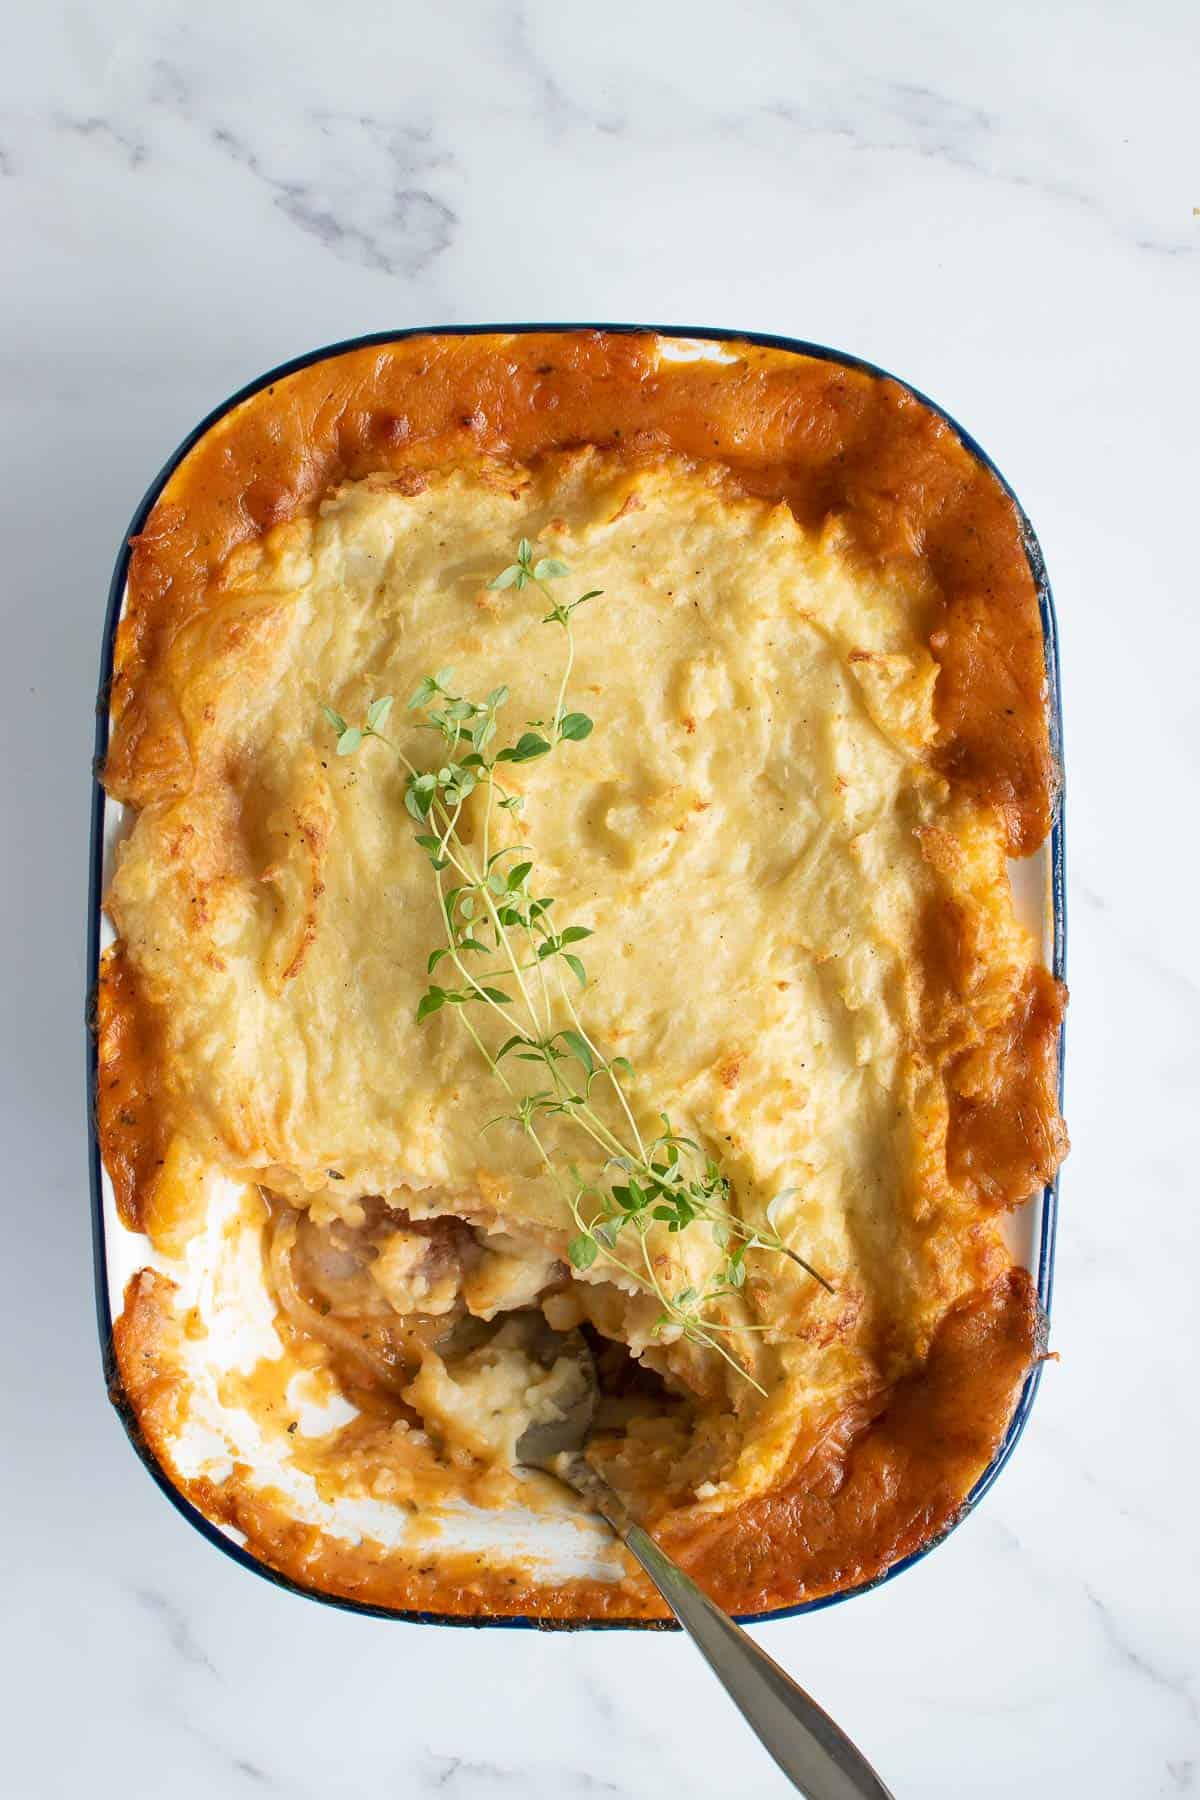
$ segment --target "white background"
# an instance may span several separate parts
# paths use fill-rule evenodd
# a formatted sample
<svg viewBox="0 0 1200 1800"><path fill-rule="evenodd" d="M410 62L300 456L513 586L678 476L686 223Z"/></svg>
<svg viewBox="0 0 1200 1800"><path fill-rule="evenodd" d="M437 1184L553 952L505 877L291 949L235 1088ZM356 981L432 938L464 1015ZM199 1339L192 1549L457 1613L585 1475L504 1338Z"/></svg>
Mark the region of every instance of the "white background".
<svg viewBox="0 0 1200 1800"><path fill-rule="evenodd" d="M1016 1458L978 1514L917 1570L849 1605L761 1630L763 1641L863 1743L902 1800L1012 1794L1130 1800L1200 1790L1195 1551L1200 992L1195 971L1200 669L1197 580L1198 38L1195 5L895 4L520 4L76 3L5 8L0 165L4 702L0 704L5 1205L2 1687L9 1712L0 1757L14 1797L401 1796L767 1800L788 1790L678 1638L452 1631L360 1620L278 1593L217 1554L170 1510L134 1459L103 1396L92 1314L83 1118L83 952L93 692L105 585L120 535L143 489L186 430L232 389L280 359L355 332L434 322L583 318L729 325L798 334L876 359L934 395L976 434L1016 485L1043 541L1061 616L1070 804L1071 1008L1067 1111L1075 1145L1064 1179L1053 1343L1059 1350Z"/></svg>

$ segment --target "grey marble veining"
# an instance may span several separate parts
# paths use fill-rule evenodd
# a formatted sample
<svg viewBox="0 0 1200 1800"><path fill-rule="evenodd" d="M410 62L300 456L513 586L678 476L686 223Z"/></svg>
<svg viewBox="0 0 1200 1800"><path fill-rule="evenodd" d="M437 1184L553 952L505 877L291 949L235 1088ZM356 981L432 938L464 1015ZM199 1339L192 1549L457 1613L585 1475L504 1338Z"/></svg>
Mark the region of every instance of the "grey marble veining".
<svg viewBox="0 0 1200 1800"><path fill-rule="evenodd" d="M767 1800L786 1791L679 1637L456 1632L358 1619L306 1604L250 1578L183 1526L137 1466L104 1402L92 1322L81 1108L82 935L92 695L107 570L135 501L172 446L212 404L265 367L324 341L388 326L511 318L661 319L792 332L882 361L939 398L977 434L1015 484L1042 537L1061 612L1071 846L1070 1162L1064 1175L1052 1363L1018 1455L979 1513L913 1573L846 1606L760 1630L763 1641L864 1744L902 1800L1001 1796L1141 1800L1200 1788L1200 1643L1195 1544L1200 991L1195 960L1200 633L1195 569L1198 264L1195 7L1183 0L966 8L941 0L847 8L758 0L720 11L685 4L358 0L334 13L315 4L56 0L12 14L0 74L0 343L6 412L0 504L7 688L0 723L4 767L4 1103L11 1279L0 1316L6 1381L5 1775L15 1799L395 1796Z"/></svg>

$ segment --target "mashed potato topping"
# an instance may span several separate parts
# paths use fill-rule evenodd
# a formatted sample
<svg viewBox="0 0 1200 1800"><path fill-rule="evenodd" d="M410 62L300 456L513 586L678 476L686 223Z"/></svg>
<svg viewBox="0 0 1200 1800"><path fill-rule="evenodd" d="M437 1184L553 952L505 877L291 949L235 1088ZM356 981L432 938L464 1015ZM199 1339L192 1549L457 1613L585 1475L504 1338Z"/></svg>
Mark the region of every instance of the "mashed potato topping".
<svg viewBox="0 0 1200 1800"><path fill-rule="evenodd" d="M519 1422L551 1394L555 1369L529 1356L530 1319L586 1328L639 1365L610 1382L609 1466L646 1509L731 1513L788 1478L798 1459L921 1370L949 1313L988 1290L1010 1267L994 1209L1021 1199L1058 1156L1055 1119L986 1205L959 1155L991 1093L978 1068L1043 1002L1033 945L1014 917L1005 864L1012 820L956 783L939 756L938 584L927 562L865 564L837 514L806 524L784 500L745 491L724 469L666 449L583 446L521 459L493 452L346 479L225 557L199 610L177 622L159 668L189 765L142 802L108 898L126 971L154 1028L158 1127L166 1144L262 1188L272 1209L278 1300L294 1326L322 1341L348 1392L374 1386L426 1434L450 1497L473 1461L507 1463ZM562 917L588 927L586 1029L606 1055L628 1058L637 1126L651 1138L663 1113L729 1176L732 1209L751 1226L771 1221L830 1286L787 1259L751 1249L745 1286L717 1310L729 1360L660 1321L654 1300L602 1255L586 1270L570 1269L571 1212L524 1133L495 1119L507 1102L451 1008L415 1023L441 926L429 870L404 807L403 772L381 743L339 759L321 705L356 720L379 695L397 695L387 734L410 762L429 767L438 742L402 702L428 672L451 667L461 693L509 687L510 736L551 707L560 667L540 596L488 587L523 536L601 594L579 614L571 692L595 722L592 736L507 775L524 808L502 828L533 860ZM647 1244L668 1285L703 1287L722 1255L707 1226L672 1234L654 1224ZM596 1180L604 1161L565 1119L543 1128L554 1159Z"/></svg>

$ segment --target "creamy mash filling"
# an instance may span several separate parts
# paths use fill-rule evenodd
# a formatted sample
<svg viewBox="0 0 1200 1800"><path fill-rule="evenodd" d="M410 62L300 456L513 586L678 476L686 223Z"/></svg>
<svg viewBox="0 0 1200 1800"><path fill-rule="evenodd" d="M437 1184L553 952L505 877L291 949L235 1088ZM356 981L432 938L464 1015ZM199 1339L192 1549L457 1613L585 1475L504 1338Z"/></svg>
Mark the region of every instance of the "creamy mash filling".
<svg viewBox="0 0 1200 1800"><path fill-rule="evenodd" d="M453 1468L509 1460L524 1422L553 1408L558 1368L543 1332L584 1326L601 1353L613 1463L627 1482L725 1505L770 1485L801 1435L920 1360L946 1307L1006 1262L999 1237L944 1180L947 1097L921 1036L921 917L935 878L962 896L990 969L980 1015L1003 1014L1029 968L1032 948L1012 917L999 822L953 801L931 762L935 665L923 638L924 577L870 575L846 556L836 523L814 537L785 508L742 496L678 458L628 460L587 450L550 457L533 469L488 460L426 479L372 477L332 493L314 516L279 527L230 559L211 607L180 628L170 656L196 771L190 792L145 806L122 853L110 907L149 1001L162 1004L173 1128L197 1156L258 1184L271 1199L269 1270L291 1327L324 1345L348 1391L371 1386ZM537 598L487 586L525 536L602 594L580 616L571 688L596 724L589 741L511 771L524 811L502 828L536 858L541 884L588 931L587 1030L606 1054L629 1059L637 1127L652 1138L663 1112L722 1167L739 1217L773 1224L830 1283L830 1293L789 1260L750 1251L745 1286L717 1309L723 1342L749 1378L662 1319L654 1298L605 1258L574 1271L566 1253L576 1222L524 1133L494 1119L507 1105L451 1008L416 1024L429 953L442 939L427 859L414 849L400 770L379 744L350 762L336 757L321 704L356 719L379 694L399 695L388 735L421 768L436 746L402 702L428 672L449 667L467 694L507 684L512 721L544 717L559 671ZM646 1249L666 1284L703 1286L722 1255L710 1229L651 1226ZM595 1151L551 1119L544 1130L553 1159L597 1177Z"/></svg>

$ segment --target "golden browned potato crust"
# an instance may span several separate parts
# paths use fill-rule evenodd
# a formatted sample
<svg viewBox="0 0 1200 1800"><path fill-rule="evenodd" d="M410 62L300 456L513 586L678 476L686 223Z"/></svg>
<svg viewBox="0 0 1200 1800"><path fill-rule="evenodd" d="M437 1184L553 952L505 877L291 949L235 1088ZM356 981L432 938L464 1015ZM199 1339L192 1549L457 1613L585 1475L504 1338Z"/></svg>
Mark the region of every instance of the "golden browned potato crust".
<svg viewBox="0 0 1200 1800"><path fill-rule="evenodd" d="M667 449L729 469L747 492L786 500L799 521L813 528L837 514L864 561L902 569L927 564L939 590L927 637L943 672L937 690L941 764L953 779L998 806L1014 856L1033 851L1049 831L1055 779L1049 745L1043 648L1034 584L1014 506L995 477L965 449L949 427L898 384L831 362L749 344L735 346L737 364L661 363L649 336L554 332L516 336L422 337L346 353L285 377L222 417L176 470L134 547L127 604L118 635L107 786L114 796L138 803L187 786L189 749L174 708L152 679L178 626L205 605L209 582L236 547L312 508L331 487L384 469L404 470L415 483L423 470L482 453L524 460L578 444Z"/></svg>

